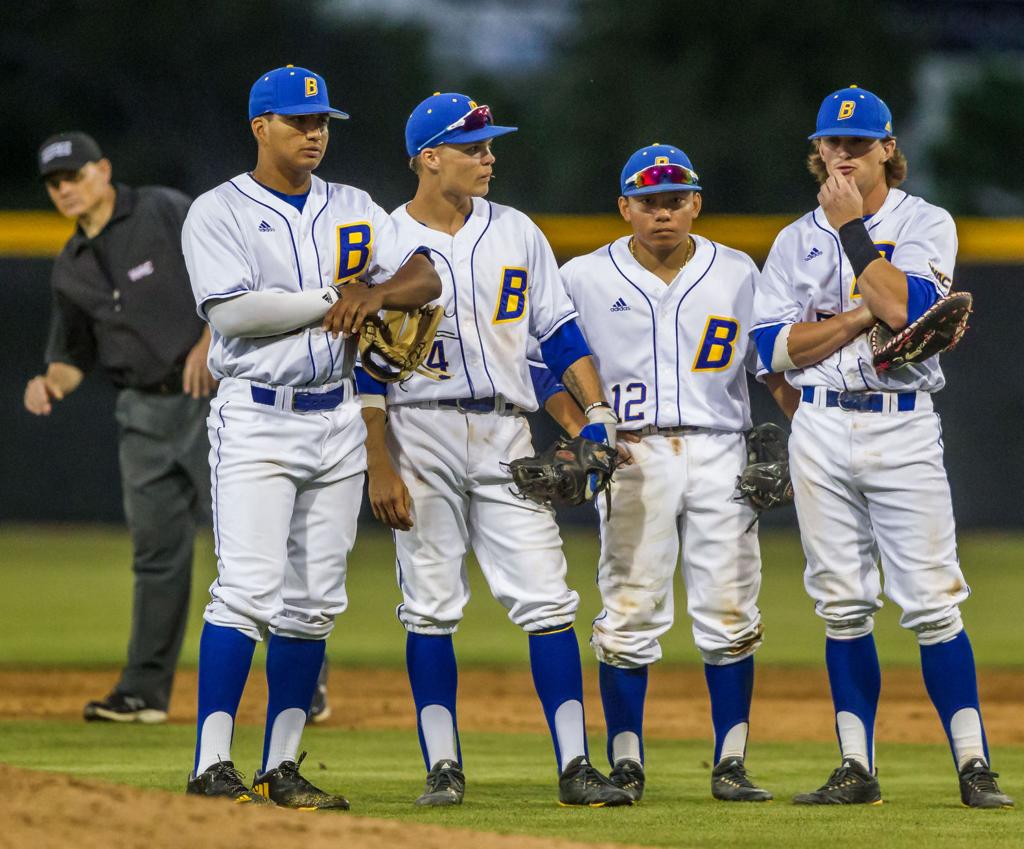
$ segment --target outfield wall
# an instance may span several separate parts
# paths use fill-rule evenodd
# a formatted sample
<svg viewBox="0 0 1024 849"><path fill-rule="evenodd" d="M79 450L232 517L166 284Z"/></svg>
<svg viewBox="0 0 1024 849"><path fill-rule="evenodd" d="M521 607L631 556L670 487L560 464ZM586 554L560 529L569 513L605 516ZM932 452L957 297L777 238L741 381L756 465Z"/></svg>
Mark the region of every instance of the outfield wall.
<svg viewBox="0 0 1024 849"><path fill-rule="evenodd" d="M91 377L47 419L32 418L21 406L24 381L41 370L49 304L48 282L52 256L70 232L67 222L47 213L0 213L0 348L4 364L0 374L0 405L4 424L0 448L0 521L122 521L113 408L114 391L102 378ZM975 293L975 317L961 347L943 360L949 386L935 400L943 420L947 463L960 527L1024 528L1018 488L1024 480L1024 378L1018 362L1024 245L1024 221L958 220L961 243L960 261L955 278L957 288ZM614 217L537 216L561 259L585 252L625 232ZM743 249L761 262L785 217L711 216L700 220L700 233ZM778 418L766 393L756 386L752 391L756 419ZM542 417L534 424L538 444L544 444L554 432ZM565 518L585 522L594 518L589 508L573 511ZM791 510L773 519L771 524L792 523Z"/></svg>

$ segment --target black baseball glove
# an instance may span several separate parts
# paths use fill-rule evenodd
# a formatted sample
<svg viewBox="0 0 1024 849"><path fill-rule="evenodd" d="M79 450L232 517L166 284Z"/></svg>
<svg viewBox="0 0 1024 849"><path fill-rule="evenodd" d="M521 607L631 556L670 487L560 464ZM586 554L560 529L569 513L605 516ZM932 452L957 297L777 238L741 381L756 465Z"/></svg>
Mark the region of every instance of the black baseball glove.
<svg viewBox="0 0 1024 849"><path fill-rule="evenodd" d="M747 465L737 480L736 499L746 499L756 512L755 519L748 528L752 527L763 511L793 502L793 489L789 471L788 452L788 434L780 427L772 423L764 423L753 428L745 434L747 453Z"/></svg>
<svg viewBox="0 0 1024 849"><path fill-rule="evenodd" d="M566 505L579 505L591 500L596 494L606 489L616 466L616 450L603 443L577 436L571 439L562 436L539 455L512 460L507 466L513 478L513 493L521 498L529 499L541 504Z"/></svg>
<svg viewBox="0 0 1024 849"><path fill-rule="evenodd" d="M948 296L940 298L915 321L896 333L882 322L877 322L870 331L869 341L873 354L873 363L876 371L883 372L919 362L956 346L965 332L972 309L973 298L969 292L956 292Z"/></svg>

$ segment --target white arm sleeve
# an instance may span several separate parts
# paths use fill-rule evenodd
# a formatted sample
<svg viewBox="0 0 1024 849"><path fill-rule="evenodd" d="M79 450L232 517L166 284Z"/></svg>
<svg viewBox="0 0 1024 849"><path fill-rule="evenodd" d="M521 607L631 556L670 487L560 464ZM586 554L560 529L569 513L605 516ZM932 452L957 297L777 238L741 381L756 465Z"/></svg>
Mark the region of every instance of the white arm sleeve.
<svg viewBox="0 0 1024 849"><path fill-rule="evenodd" d="M333 288L323 288L294 293L272 292L246 292L228 299L207 301L205 309L210 323L222 336L230 338L241 337L253 338L275 336L305 327L323 318L330 308L339 298Z"/></svg>
<svg viewBox="0 0 1024 849"><path fill-rule="evenodd" d="M771 367L772 372L780 373L798 368L791 359L788 349L788 338L792 329L792 324L785 324L777 335L773 349Z"/></svg>

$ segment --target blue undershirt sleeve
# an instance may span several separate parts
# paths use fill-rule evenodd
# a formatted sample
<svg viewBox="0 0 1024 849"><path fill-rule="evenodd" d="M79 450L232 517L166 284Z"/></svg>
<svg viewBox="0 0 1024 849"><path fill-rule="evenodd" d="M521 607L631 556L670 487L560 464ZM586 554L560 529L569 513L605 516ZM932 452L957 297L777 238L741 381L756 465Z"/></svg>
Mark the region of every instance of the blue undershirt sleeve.
<svg viewBox="0 0 1024 849"><path fill-rule="evenodd" d="M778 335L785 325L782 323L759 328L752 331L752 336L762 365L772 374L772 363L774 349Z"/></svg>
<svg viewBox="0 0 1024 849"><path fill-rule="evenodd" d="M542 358L554 377L560 379L566 369L581 357L588 356L591 352L575 320L565 321L547 340L540 343Z"/></svg>
<svg viewBox="0 0 1024 849"><path fill-rule="evenodd" d="M934 286L928 279L907 274L908 297L907 302L907 323L911 324L923 315L938 299L938 295Z"/></svg>
<svg viewBox="0 0 1024 849"><path fill-rule="evenodd" d="M364 395L387 395L387 387L385 383L379 381L367 374L361 366L354 367L354 374L357 387L359 394Z"/></svg>
<svg viewBox="0 0 1024 849"><path fill-rule="evenodd" d="M548 399L559 392L566 391L564 385L557 381L550 370L542 366L531 365L529 366L531 379L538 403L542 408Z"/></svg>

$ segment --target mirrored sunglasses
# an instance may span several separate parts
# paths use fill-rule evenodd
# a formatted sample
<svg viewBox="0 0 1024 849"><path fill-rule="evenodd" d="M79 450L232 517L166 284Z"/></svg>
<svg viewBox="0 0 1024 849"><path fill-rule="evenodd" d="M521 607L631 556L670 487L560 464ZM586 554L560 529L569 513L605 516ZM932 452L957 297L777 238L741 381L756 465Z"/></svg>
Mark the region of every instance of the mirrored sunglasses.
<svg viewBox="0 0 1024 849"><path fill-rule="evenodd" d="M419 145L420 151L434 141L449 132L459 129L467 131L474 131L493 124L493 118L489 105L482 105L471 110Z"/></svg>
<svg viewBox="0 0 1024 849"><path fill-rule="evenodd" d="M664 185L692 186L699 184L699 176L695 171L678 164L649 165L626 179L625 184L627 188L643 188Z"/></svg>

